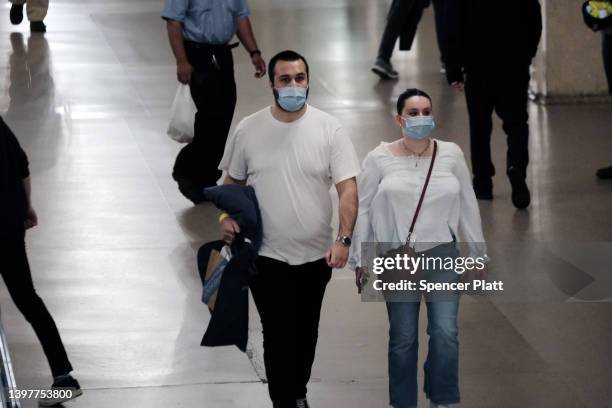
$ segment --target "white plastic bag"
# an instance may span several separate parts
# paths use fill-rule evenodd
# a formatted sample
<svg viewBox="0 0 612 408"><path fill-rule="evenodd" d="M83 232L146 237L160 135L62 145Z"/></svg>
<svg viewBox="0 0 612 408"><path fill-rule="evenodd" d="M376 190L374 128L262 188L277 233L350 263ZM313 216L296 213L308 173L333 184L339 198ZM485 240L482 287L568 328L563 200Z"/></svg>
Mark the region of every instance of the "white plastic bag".
<svg viewBox="0 0 612 408"><path fill-rule="evenodd" d="M192 99L189 86L184 84L179 84L171 110L171 117L167 132L168 136L179 143L189 143L193 140L194 134L194 129L195 115L197 111L195 104Z"/></svg>

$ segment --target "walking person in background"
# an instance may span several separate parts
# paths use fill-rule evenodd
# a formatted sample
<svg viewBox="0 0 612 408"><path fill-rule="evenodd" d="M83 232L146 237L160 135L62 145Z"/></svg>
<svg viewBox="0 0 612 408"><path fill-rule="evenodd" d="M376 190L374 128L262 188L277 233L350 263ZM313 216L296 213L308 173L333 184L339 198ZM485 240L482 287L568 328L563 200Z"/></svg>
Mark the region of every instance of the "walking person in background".
<svg viewBox="0 0 612 408"><path fill-rule="evenodd" d="M398 97L395 121L402 134L401 138L391 143L382 143L366 155L359 179L359 211L349 264L356 272L356 280L359 290L367 273L368 261L361 259L362 245L412 242L417 256L446 259L459 257L456 242L461 232L470 249L470 257L487 259L478 205L471 183L469 171L462 151L456 144L431 138L430 134L434 127L432 101L428 94L418 89L408 89ZM429 349L424 368L425 376L424 390L432 408L442 408L460 402L458 372L458 317L459 295L454 293L423 294L417 290L385 296L390 326L388 356L390 405L394 408L416 408L418 399L417 370L419 326L419 313L421 297L425 296L428 318ZM455 271L437 267L425 271L424 278L429 282L447 283L458 282L460 277Z"/></svg>
<svg viewBox="0 0 612 408"><path fill-rule="evenodd" d="M0 117L0 194L3 198L0 202L0 271L15 305L32 326L41 344L50 366L54 378L52 389L65 389L72 392L61 397L42 398L39 402L43 406L53 406L77 397L82 394L79 383L69 374L73 369L68 359L65 349L54 321L42 300L37 294L34 288L25 247L25 231L36 226L38 222L37 214L32 207L31 198L31 186L27 158L14 135Z"/></svg>
<svg viewBox="0 0 612 408"><path fill-rule="evenodd" d="M294 51L284 51L271 58L268 72L275 101L273 105L251 115L241 121L228 145L220 168L227 171L226 183L247 184L254 188L261 212L263 233L263 240L256 263L257 275L251 280L250 287L262 322L264 342L264 359L269 391L274 408L308 408L307 389L317 344L320 313L326 288L334 268L343 268L346 263L357 212L357 188L355 178L359 172L359 164L352 144L346 131L334 117L306 103L309 90L309 69L305 58ZM220 217L223 240L230 241L241 231L235 221L224 214ZM335 241L332 237L332 205L330 189L334 185L339 197L339 231Z"/></svg>
<svg viewBox="0 0 612 408"><path fill-rule="evenodd" d="M504 3L503 10L492 16L489 8L477 0L454 0L449 3L447 11L448 47L445 53L447 77L449 83L459 90L465 90L470 125L471 155L474 189L478 199L489 200L493 198L493 187L492 178L496 172L491 157L492 114L494 110L503 122L503 128L507 136L507 155L506 172L512 187L512 202L516 208L523 209L529 206L531 198L526 181L529 158L528 147L529 132L527 103L531 61L536 54L542 30L541 8L538 0L513 1Z"/></svg>
<svg viewBox="0 0 612 408"><path fill-rule="evenodd" d="M221 174L216 167L222 156L236 105L236 88L232 50L237 44L229 44L235 34L250 56L255 72L255 77L260 78L265 75L266 66L256 42L249 17L250 11L246 0L199 1L195 0L166 0L162 16L166 20L169 41L176 60L178 82L190 85L191 94L197 109L193 141L182 149L177 157L173 171L173 176L184 196L196 204L203 200L202 190L206 187L215 185Z"/></svg>
<svg viewBox="0 0 612 408"><path fill-rule="evenodd" d="M397 79L400 75L394 68L391 62L391 58L398 38L400 39L399 50L410 50L412 46L423 11L429 6L431 0L393 0L387 16L387 20L381 41L379 47L378 54L372 70L376 74L382 79ZM444 50L446 49L447 33L445 26L446 13L448 0L433 0L434 8L436 31L441 57L442 70L444 68Z"/></svg>
<svg viewBox="0 0 612 408"><path fill-rule="evenodd" d="M30 22L30 28L31 32L46 32L46 26L43 21L47 14L49 4L49 0L10 0L12 4L10 11L10 20L13 25L19 25L23 20L23 6L26 5L26 10L28 18Z"/></svg>

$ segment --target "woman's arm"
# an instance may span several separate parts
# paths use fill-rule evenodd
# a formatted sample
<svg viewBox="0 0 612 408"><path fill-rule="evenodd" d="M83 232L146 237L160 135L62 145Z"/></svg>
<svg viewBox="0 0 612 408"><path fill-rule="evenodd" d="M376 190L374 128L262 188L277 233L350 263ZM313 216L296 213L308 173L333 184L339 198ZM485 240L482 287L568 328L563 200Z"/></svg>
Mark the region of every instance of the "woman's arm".
<svg viewBox="0 0 612 408"><path fill-rule="evenodd" d="M361 266L361 244L373 241L373 233L371 224L370 209L371 203L377 192L382 176L373 154L369 153L364 160L362 166L363 169L358 178L358 186L359 206L357 219L353 236L353 241L350 249L349 262L349 268L354 269Z"/></svg>
<svg viewBox="0 0 612 408"><path fill-rule="evenodd" d="M459 181L460 185L460 199L459 226L465 240L468 244L471 256L484 256L487 250L484 235L482 229L482 223L477 200L474 192L469 169L468 169L464 155L460 148L457 146L455 170L455 174Z"/></svg>

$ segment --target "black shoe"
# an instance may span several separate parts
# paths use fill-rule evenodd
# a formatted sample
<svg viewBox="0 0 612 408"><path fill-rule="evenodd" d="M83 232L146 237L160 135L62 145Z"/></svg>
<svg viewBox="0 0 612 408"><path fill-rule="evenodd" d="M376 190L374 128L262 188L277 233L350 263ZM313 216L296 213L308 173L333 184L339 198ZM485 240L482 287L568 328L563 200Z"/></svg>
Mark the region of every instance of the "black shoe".
<svg viewBox="0 0 612 408"><path fill-rule="evenodd" d="M13 25L17 25L21 23L23 20L23 4L19 5L15 4L12 4L10 11L10 21Z"/></svg>
<svg viewBox="0 0 612 408"><path fill-rule="evenodd" d="M491 177L483 178L474 177L473 181L473 185L476 197L480 200L493 200L493 186Z"/></svg>
<svg viewBox="0 0 612 408"><path fill-rule="evenodd" d="M310 407L306 398L301 398L296 400L296 407L299 408L310 408Z"/></svg>
<svg viewBox="0 0 612 408"><path fill-rule="evenodd" d="M597 170L596 176L601 179L612 179L612 166L609 167L601 168Z"/></svg>
<svg viewBox="0 0 612 408"><path fill-rule="evenodd" d="M58 405L82 395L83 393L77 380L70 375L66 375L61 378L54 381L52 387L47 392L51 394L39 399L39 405L46 407Z"/></svg>
<svg viewBox="0 0 612 408"><path fill-rule="evenodd" d="M514 205L517 209L523 209L527 208L530 204L530 193L526 183L526 175L522 172L517 169L513 168L509 168L507 172L512 188L512 201Z"/></svg>
<svg viewBox="0 0 612 408"><path fill-rule="evenodd" d="M371 70L376 74L383 80L388 79L398 79L399 74L393 67L390 61L386 61L381 59L377 59Z"/></svg>
<svg viewBox="0 0 612 408"><path fill-rule="evenodd" d="M46 32L46 25L41 21L37 21L35 22L31 22L30 24L30 28L31 32L37 32L42 33Z"/></svg>

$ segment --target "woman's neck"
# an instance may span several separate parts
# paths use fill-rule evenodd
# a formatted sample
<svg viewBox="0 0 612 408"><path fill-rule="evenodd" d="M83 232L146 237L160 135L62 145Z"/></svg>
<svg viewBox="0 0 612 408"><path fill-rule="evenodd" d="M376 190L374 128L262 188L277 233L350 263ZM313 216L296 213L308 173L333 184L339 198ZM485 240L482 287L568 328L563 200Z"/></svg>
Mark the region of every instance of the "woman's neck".
<svg viewBox="0 0 612 408"><path fill-rule="evenodd" d="M428 155L428 148L431 143L431 139L428 137L424 139L420 140L416 140L409 137L403 137L399 142L409 153L421 155Z"/></svg>

